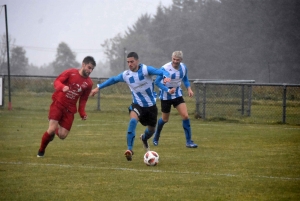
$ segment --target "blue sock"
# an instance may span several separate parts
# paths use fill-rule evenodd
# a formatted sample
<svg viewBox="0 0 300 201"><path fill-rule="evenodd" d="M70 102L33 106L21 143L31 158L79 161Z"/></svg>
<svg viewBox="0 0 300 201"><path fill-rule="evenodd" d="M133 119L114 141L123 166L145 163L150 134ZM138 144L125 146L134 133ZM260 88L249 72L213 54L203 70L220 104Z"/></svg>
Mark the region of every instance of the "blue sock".
<svg viewBox="0 0 300 201"><path fill-rule="evenodd" d="M147 129L149 128L146 128L143 136L143 140L147 140L151 138L154 133L155 132L151 132Z"/></svg>
<svg viewBox="0 0 300 201"><path fill-rule="evenodd" d="M163 127L166 122L163 121L161 117L158 121L155 134L154 139L154 140L158 141L160 137L161 131Z"/></svg>
<svg viewBox="0 0 300 201"><path fill-rule="evenodd" d="M129 150L132 150L134 143L135 135L135 131L138 121L136 119L132 118L131 118L129 122L127 134L127 145Z"/></svg>
<svg viewBox="0 0 300 201"><path fill-rule="evenodd" d="M191 137L192 133L191 135L190 120L188 119L184 120L182 120L182 124L185 134L186 140L187 142L191 141Z"/></svg>

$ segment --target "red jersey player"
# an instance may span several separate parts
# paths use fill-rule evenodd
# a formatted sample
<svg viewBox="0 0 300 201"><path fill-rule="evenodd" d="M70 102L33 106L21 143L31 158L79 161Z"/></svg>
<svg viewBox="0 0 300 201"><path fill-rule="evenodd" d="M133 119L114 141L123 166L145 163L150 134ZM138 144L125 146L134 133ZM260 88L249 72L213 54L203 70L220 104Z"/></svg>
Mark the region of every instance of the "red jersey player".
<svg viewBox="0 0 300 201"><path fill-rule="evenodd" d="M50 141L52 141L55 135L55 134L61 139L65 139L70 131L74 119L74 115L77 111L76 105L79 98L78 112L80 116L83 120L87 120L87 115L85 111L85 106L92 88L93 83L89 76L92 71L96 65L94 58L90 56L86 56L83 61L81 68L77 69L73 68L66 70L59 75L54 82L55 91L52 96L53 103L50 105L49 114L49 126L47 130L43 135L37 157L43 157L45 153L45 150Z"/></svg>

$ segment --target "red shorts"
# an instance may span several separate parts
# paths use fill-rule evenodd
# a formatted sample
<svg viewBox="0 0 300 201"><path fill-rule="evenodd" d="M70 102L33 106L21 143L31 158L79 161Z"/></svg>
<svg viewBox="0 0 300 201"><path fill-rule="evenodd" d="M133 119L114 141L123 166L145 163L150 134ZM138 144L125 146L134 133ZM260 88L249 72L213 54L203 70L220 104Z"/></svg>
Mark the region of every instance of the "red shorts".
<svg viewBox="0 0 300 201"><path fill-rule="evenodd" d="M50 106L49 114L48 118L54 120L58 121L59 125L64 128L70 131L71 128L73 123L74 117L74 113L72 113L60 103L57 101L53 101L51 105Z"/></svg>

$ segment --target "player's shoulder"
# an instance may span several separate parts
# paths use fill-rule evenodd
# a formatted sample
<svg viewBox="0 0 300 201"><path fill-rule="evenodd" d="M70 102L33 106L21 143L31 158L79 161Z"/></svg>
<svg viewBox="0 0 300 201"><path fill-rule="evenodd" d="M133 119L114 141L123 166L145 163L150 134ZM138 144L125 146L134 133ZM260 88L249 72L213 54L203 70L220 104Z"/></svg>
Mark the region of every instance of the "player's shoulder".
<svg viewBox="0 0 300 201"><path fill-rule="evenodd" d="M73 73L78 74L79 74L79 70L75 68L70 68L65 70L60 74L75 74Z"/></svg>
<svg viewBox="0 0 300 201"><path fill-rule="evenodd" d="M70 67L69 72L79 74L80 76L79 70L81 69L75 68L71 68Z"/></svg>
<svg viewBox="0 0 300 201"><path fill-rule="evenodd" d="M63 72L77 72L75 71L79 72L79 69L75 68L71 68L67 69Z"/></svg>
<svg viewBox="0 0 300 201"><path fill-rule="evenodd" d="M161 67L164 68L166 68L164 69L172 67L172 62L169 62L165 64Z"/></svg>
<svg viewBox="0 0 300 201"><path fill-rule="evenodd" d="M186 63L181 63L183 62L180 63L181 67L187 68L185 64Z"/></svg>
<svg viewBox="0 0 300 201"><path fill-rule="evenodd" d="M87 83L88 81L90 85L93 85L93 82L91 78L89 77L86 78Z"/></svg>

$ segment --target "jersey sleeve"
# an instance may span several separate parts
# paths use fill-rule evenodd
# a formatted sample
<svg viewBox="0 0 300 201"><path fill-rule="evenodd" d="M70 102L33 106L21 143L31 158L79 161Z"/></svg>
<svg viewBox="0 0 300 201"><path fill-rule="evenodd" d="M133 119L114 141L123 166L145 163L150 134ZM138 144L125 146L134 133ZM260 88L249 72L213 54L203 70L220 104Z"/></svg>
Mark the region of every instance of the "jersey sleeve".
<svg viewBox="0 0 300 201"><path fill-rule="evenodd" d="M54 83L54 87L56 91L62 91L62 90L65 85L63 84L69 77L69 70L67 70L63 72L55 79Z"/></svg>
<svg viewBox="0 0 300 201"><path fill-rule="evenodd" d="M85 108L87 101L88 100L82 97L80 97L79 102L78 111L81 118L84 118L82 117L86 116Z"/></svg>
<svg viewBox="0 0 300 201"><path fill-rule="evenodd" d="M168 87L167 87L161 82L163 78L164 79L166 77L170 77L169 73L162 67L163 68L158 69L154 69L158 71L159 71L159 75L158 73L155 80L155 82L154 82L157 87L164 91L168 91Z"/></svg>
<svg viewBox="0 0 300 201"><path fill-rule="evenodd" d="M87 101L89 97L90 91L91 93L93 83L91 81L91 83L90 87L86 89L82 95L79 100L78 109L79 114L82 119L85 115L86 116L85 108Z"/></svg>
<svg viewBox="0 0 300 201"><path fill-rule="evenodd" d="M188 72L187 68L185 68L186 70L185 75L182 80L186 88L190 87L190 83L188 77Z"/></svg>
<svg viewBox="0 0 300 201"><path fill-rule="evenodd" d="M97 84L97 87L100 89L102 89L111 85L115 84L119 82L124 82L123 75L123 73L118 74L120 75L114 76L112 77L100 84Z"/></svg>
<svg viewBox="0 0 300 201"><path fill-rule="evenodd" d="M162 78L170 78L170 74L162 68L158 69L155 68L151 66L147 66L147 68L149 75L153 75L162 76Z"/></svg>

